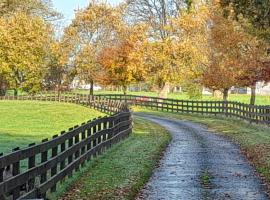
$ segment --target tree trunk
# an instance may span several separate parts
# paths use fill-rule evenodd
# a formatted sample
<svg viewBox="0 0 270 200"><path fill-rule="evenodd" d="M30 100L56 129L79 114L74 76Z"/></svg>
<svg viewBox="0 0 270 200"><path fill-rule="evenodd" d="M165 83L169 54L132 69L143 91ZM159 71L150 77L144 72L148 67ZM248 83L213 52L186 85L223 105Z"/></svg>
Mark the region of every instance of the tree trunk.
<svg viewBox="0 0 270 200"><path fill-rule="evenodd" d="M58 98L60 98L60 95L61 91L58 87L57 94Z"/></svg>
<svg viewBox="0 0 270 200"><path fill-rule="evenodd" d="M94 93L94 82L92 79L90 82L89 95L93 95Z"/></svg>
<svg viewBox="0 0 270 200"><path fill-rule="evenodd" d="M4 88L0 88L0 96L5 96L6 91L5 90Z"/></svg>
<svg viewBox="0 0 270 200"><path fill-rule="evenodd" d="M166 82L163 86L159 92L159 97L162 98L167 98L168 96L168 94L170 90L170 83L168 82Z"/></svg>
<svg viewBox="0 0 270 200"><path fill-rule="evenodd" d="M217 94L216 91L218 90L213 90L212 93L212 97L214 97L215 98Z"/></svg>
<svg viewBox="0 0 270 200"><path fill-rule="evenodd" d="M5 82L1 77L1 74L0 76L0 96L5 96L6 91L6 87Z"/></svg>
<svg viewBox="0 0 270 200"><path fill-rule="evenodd" d="M61 89L61 83L59 82L57 87L57 91L58 99L60 97Z"/></svg>
<svg viewBox="0 0 270 200"><path fill-rule="evenodd" d="M124 86L122 87L124 95L126 96L127 94L127 86Z"/></svg>
<svg viewBox="0 0 270 200"><path fill-rule="evenodd" d="M228 96L229 90L230 89L226 88L223 90L223 100L226 101L228 100Z"/></svg>
<svg viewBox="0 0 270 200"><path fill-rule="evenodd" d="M62 80L61 75L62 74L58 73L57 80L57 87L56 85L57 89L56 87L57 90L58 98L60 98L62 86Z"/></svg>
<svg viewBox="0 0 270 200"><path fill-rule="evenodd" d="M251 94L250 101L250 105L255 105L256 97L256 83L252 85L251 88Z"/></svg>
<svg viewBox="0 0 270 200"><path fill-rule="evenodd" d="M18 96L18 91L16 87L14 90L14 96Z"/></svg>
<svg viewBox="0 0 270 200"><path fill-rule="evenodd" d="M142 86L140 82L139 84L139 92L143 91L142 90Z"/></svg>

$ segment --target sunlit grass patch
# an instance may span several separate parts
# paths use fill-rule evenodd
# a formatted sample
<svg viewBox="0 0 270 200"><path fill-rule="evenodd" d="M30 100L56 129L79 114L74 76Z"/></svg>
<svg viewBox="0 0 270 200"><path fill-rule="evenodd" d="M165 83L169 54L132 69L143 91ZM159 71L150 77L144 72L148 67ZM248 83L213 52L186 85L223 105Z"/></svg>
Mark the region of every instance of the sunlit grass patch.
<svg viewBox="0 0 270 200"><path fill-rule="evenodd" d="M0 101L0 152L9 152L12 148L19 147L23 147L33 142L39 142L45 138L51 138L53 135L58 134L62 131L86 121L87 121L96 117L105 115L95 110L91 109L78 105L65 103L53 102L25 101Z"/></svg>
<svg viewBox="0 0 270 200"><path fill-rule="evenodd" d="M158 161L162 152L163 152L170 140L170 136L165 129L158 125L148 121L137 118L135 118L134 131L130 137L122 142L116 145L106 152L100 157L92 161L86 172L82 174L80 178L76 180L67 193L64 194L61 199L70 199L68 200L77 199L134 199L138 192L144 185L150 177L154 168Z"/></svg>

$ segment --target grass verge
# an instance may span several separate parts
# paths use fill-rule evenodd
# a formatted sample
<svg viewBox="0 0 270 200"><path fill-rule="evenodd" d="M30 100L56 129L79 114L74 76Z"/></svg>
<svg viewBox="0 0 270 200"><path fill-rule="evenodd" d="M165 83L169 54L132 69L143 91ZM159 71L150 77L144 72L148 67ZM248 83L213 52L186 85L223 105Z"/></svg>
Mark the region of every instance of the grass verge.
<svg viewBox="0 0 270 200"><path fill-rule="evenodd" d="M87 168L87 171L81 172L79 177L76 177L72 183L65 186L70 185L68 192L64 193L59 199L65 200L86 199L104 199L102 200L111 199L133 199L149 179L162 153L170 140L170 136L165 129L158 125L135 117L134 131L130 137L124 141L116 145L106 152L101 156L90 162L90 164Z"/></svg>
<svg viewBox="0 0 270 200"><path fill-rule="evenodd" d="M270 191L270 128L260 125L250 124L244 121L235 119L231 119L217 116L211 116L191 114L167 113L168 112L155 111L147 109L135 107L133 111L140 112L170 118L193 121L207 126L210 131L213 131L214 134L221 134L229 138L234 142L240 145L241 150L246 156L251 163L255 167L257 171L262 177L268 185L268 191Z"/></svg>
<svg viewBox="0 0 270 200"><path fill-rule="evenodd" d="M17 147L23 147L31 143L35 142L39 142L43 139L52 137L54 135L59 133L63 130L67 130L69 128L93 118L105 115L95 110L91 109L78 105L65 103L53 102L25 101L4 101L0 101L0 119L0 152L9 153L11 149Z"/></svg>

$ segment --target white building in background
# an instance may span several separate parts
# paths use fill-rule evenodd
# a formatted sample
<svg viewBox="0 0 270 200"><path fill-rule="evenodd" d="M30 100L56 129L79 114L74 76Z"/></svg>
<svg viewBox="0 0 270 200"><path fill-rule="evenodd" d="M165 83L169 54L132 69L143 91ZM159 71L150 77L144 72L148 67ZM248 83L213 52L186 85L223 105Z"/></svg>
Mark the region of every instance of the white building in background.
<svg viewBox="0 0 270 200"><path fill-rule="evenodd" d="M87 84L83 81L78 80L80 79L75 78L70 85L70 88L73 89L80 89L89 90L90 88L90 84ZM94 85L94 91L97 91L102 89L103 88L97 85Z"/></svg>
<svg viewBox="0 0 270 200"><path fill-rule="evenodd" d="M213 92L211 92L213 91L205 87L203 87L202 94L205 95L212 95Z"/></svg>
<svg viewBox="0 0 270 200"><path fill-rule="evenodd" d="M260 95L270 95L270 83L258 82L256 85L256 93ZM247 88L247 94L251 94L251 89L249 88Z"/></svg>

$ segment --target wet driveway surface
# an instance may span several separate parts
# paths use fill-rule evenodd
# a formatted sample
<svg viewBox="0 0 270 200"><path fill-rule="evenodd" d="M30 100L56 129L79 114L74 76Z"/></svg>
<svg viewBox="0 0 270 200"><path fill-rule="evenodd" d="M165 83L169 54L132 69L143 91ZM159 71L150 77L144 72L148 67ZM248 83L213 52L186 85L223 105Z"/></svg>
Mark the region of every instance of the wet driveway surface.
<svg viewBox="0 0 270 200"><path fill-rule="evenodd" d="M262 200L269 199L266 193L266 189L259 177L256 176L254 170L247 161L245 157L240 152L239 147L223 137L209 132L206 127L187 121L167 119L148 115L139 114L139 116L159 124L167 129L172 134L172 140L165 153L159 165L148 183L141 192L137 199L162 200L205 200L209 199L218 200Z"/></svg>

